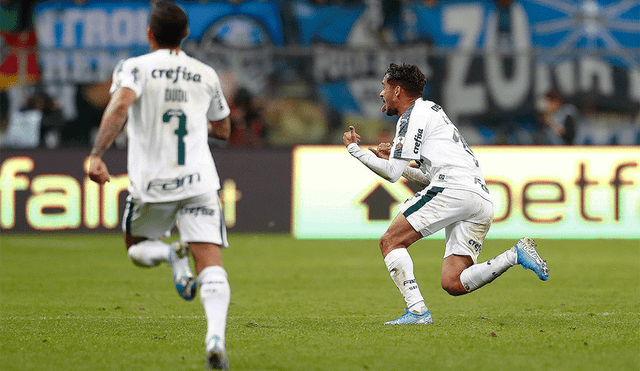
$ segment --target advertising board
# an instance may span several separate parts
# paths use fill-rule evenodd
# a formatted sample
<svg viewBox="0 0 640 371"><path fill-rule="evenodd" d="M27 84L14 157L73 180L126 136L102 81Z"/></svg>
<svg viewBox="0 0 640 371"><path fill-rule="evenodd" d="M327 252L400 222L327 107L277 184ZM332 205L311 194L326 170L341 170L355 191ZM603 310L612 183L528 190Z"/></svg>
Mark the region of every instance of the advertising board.
<svg viewBox="0 0 640 371"><path fill-rule="evenodd" d="M419 188L403 179L393 184L379 177L348 154L343 146L299 146L291 150L213 149L222 184L221 195L227 225L231 232L263 232L292 233L299 239L376 239L381 236L397 213L397 205L413 195ZM494 205L494 220L488 238L519 238L525 235L533 237L581 239L640 239L640 147L475 147L474 151L483 169ZM4 150L0 155L0 226L3 232L38 232L119 231L128 184L126 172L126 151L113 149L103 156L113 176L104 187L91 182L82 172L86 150ZM429 238L444 238L443 232L439 232Z"/></svg>
<svg viewBox="0 0 640 371"><path fill-rule="evenodd" d="M640 147L477 147L473 149L481 165L494 205L494 220L488 238L517 238L524 236L554 238L589 239L640 238ZM301 146L294 149L293 164L294 173L293 194L293 233L297 238L306 239L324 238L329 239L380 238L398 212L397 205L413 195L417 188L403 179L393 184L379 177L354 158L341 146L314 147ZM445 238L442 230L429 238Z"/></svg>
<svg viewBox="0 0 640 371"><path fill-rule="evenodd" d="M112 175L111 181L100 187L83 174L83 162L89 150L79 149L57 150L23 150L3 149L0 155L0 226L3 232L43 232L110 231L119 232L128 188L128 178L126 172L126 151L121 149L110 149L103 157ZM213 154L221 181L220 196L223 204L225 221L230 231L241 232L290 232L291 188L291 154L289 150L213 149Z"/></svg>

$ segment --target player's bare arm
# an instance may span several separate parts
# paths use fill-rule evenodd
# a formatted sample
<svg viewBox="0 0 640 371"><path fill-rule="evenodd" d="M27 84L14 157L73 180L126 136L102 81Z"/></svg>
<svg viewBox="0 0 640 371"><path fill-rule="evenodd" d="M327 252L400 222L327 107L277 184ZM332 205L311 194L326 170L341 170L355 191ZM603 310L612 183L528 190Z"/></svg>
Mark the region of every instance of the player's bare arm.
<svg viewBox="0 0 640 371"><path fill-rule="evenodd" d="M231 125L229 116L221 120L213 121L208 121L208 128L209 136L216 139L225 140L229 139L231 131Z"/></svg>
<svg viewBox="0 0 640 371"><path fill-rule="evenodd" d="M90 164L87 173L91 180L102 185L111 178L106 165L100 158L113 142L123 127L127 120L128 108L137 98L135 92L131 89L124 87L116 90L110 100L101 121L97 137L91 152L88 158Z"/></svg>

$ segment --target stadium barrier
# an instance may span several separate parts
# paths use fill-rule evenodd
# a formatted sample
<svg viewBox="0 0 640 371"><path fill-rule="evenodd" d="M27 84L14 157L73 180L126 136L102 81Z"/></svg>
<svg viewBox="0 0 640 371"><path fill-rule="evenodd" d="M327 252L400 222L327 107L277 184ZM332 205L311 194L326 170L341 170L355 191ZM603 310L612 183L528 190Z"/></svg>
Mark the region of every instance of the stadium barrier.
<svg viewBox="0 0 640 371"><path fill-rule="evenodd" d="M330 239L379 238L397 212L397 204L412 196L418 190L406 181L390 183L378 177L350 156L342 146L299 146L292 149L212 149L222 184L221 194L226 222L231 232L257 232L292 233L299 239ZM481 164L494 204L494 219L489 238L518 238L523 235L578 239L608 238L640 238L640 147L475 147L474 151ZM3 232L54 232L119 231L128 181L126 174L126 150L111 149L103 156L113 176L109 183L100 186L90 181L82 171L87 151L80 149L56 150L25 150L3 149L0 155L0 224ZM440 232L429 238L444 238Z"/></svg>
<svg viewBox="0 0 640 371"><path fill-rule="evenodd" d="M640 238L640 147L474 147L474 152L480 163L494 203L494 220L488 238L519 238L526 235L554 238ZM332 147L305 146L294 149L293 220L293 235L302 239L322 238L380 238L397 212L397 204L414 195L415 187L405 181L390 183L379 177L349 155L342 146ZM444 230L435 234L432 238L444 238Z"/></svg>
<svg viewBox="0 0 640 371"><path fill-rule="evenodd" d="M3 149L0 155L1 162L0 173L0 224L3 232L39 232L46 231L85 232L90 230L119 232L127 192L128 180L126 173L126 150L112 148L103 157L112 175L111 181L100 187L83 174L83 162L89 151L82 149L56 150L23 150ZM221 194L227 226L236 232L289 232L291 208L291 150L213 149L213 153L221 180Z"/></svg>

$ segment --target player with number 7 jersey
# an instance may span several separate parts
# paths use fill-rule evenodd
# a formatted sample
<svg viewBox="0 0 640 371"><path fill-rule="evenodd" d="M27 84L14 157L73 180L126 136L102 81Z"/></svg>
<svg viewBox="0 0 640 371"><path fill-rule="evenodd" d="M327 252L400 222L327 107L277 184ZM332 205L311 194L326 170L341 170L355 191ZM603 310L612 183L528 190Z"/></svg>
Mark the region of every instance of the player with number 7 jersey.
<svg viewBox="0 0 640 371"><path fill-rule="evenodd" d="M109 181L110 175L102 156L126 123L128 138L128 173L130 185L122 223L128 257L138 267L153 267L165 262L171 266L173 282L178 293L184 300L192 300L199 293L207 321L205 341L206 368L229 369L225 343L226 321L230 298L230 288L222 260L221 250L228 247L227 232L218 194L220 183L214 161L208 145L208 136L227 141L231 131L229 107L224 97L219 78L212 68L186 55L181 49L182 42L189 35L188 16L181 6L171 1L153 1L147 29L150 53L125 60L118 65L114 71L110 101L102 117L97 137L87 161L90 165L85 170L92 181L102 184ZM177 225L179 240L171 243L163 241ZM195 262L196 276L191 269L190 255Z"/></svg>
<svg viewBox="0 0 640 371"><path fill-rule="evenodd" d="M147 54L122 61L114 71L111 93L121 87L131 88L138 98L129 108L127 131L129 141L128 150L128 163L131 195L145 202L163 202L176 200L219 190L220 184L214 161L209 151L207 122L220 120L228 116L230 111L222 91L219 78L213 68L189 56L182 50L176 52L171 49L160 49Z"/></svg>

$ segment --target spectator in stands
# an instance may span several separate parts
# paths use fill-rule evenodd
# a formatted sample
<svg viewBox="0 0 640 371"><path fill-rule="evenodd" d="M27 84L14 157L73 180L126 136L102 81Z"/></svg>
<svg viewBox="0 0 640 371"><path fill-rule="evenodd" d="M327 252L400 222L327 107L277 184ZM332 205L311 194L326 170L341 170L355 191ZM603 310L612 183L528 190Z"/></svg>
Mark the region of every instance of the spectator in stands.
<svg viewBox="0 0 640 371"><path fill-rule="evenodd" d="M384 43L388 43L392 41L399 43L403 43L403 27L401 14L403 1L399 0L382 0L382 13L383 21L380 29L378 32L378 39Z"/></svg>
<svg viewBox="0 0 640 371"><path fill-rule="evenodd" d="M254 98L250 92L244 88L240 88L235 94L230 104L231 112L230 116L231 122L231 134L228 143L228 147L260 147L264 145L267 134L267 128L260 107L255 103Z"/></svg>
<svg viewBox="0 0 640 371"><path fill-rule="evenodd" d="M308 3L312 5L332 5L343 6L360 5L365 3L365 0L300 0L306 3Z"/></svg>
<svg viewBox="0 0 640 371"><path fill-rule="evenodd" d="M40 124L40 128L39 147L54 148L59 147L61 136L61 130L65 122L63 113L57 102L51 97L43 91L36 91L29 99L27 103L28 107L42 112L42 118Z"/></svg>
<svg viewBox="0 0 640 371"><path fill-rule="evenodd" d="M540 135L538 140L539 144L554 145L569 145L574 144L577 128L580 118L580 112L574 105L565 103L560 93L556 90L551 90L543 97L538 104L538 111Z"/></svg>
<svg viewBox="0 0 640 371"><path fill-rule="evenodd" d="M96 134L103 112L107 105L110 96L109 91L110 81L85 84L78 85L75 99L77 110L77 115L76 119L66 123L62 134L63 145L71 147L82 146L87 146L91 144L93 138Z"/></svg>
<svg viewBox="0 0 640 371"><path fill-rule="evenodd" d="M33 10L36 4L36 1L30 0L0 0L0 31L13 32L19 32L28 30L33 28Z"/></svg>
<svg viewBox="0 0 640 371"><path fill-rule="evenodd" d="M28 38L29 33L33 31L33 10L36 4L36 0L0 0L0 32L14 34L20 34L21 38ZM0 88L0 132L4 132L7 128L10 117L10 112L12 105L12 99L11 94L7 91L13 87L4 86ZM1 48L0 57L0 64L2 64L7 52L7 47L4 41L0 41ZM20 106L23 102L13 102ZM20 89L23 87L16 87Z"/></svg>
<svg viewBox="0 0 640 371"><path fill-rule="evenodd" d="M511 31L512 27L511 22L511 8L512 0L495 0L497 10L498 28L498 33L499 45L503 48L511 48L512 44L511 37Z"/></svg>
<svg viewBox="0 0 640 371"><path fill-rule="evenodd" d="M274 74L271 78L271 96L276 98L268 100L265 106L265 120L269 128L268 137L269 144L276 146L287 147L299 144L314 144L325 143L329 132L327 114L325 109L314 96L310 88L302 80L283 84L278 81L278 77Z"/></svg>
<svg viewBox="0 0 640 371"><path fill-rule="evenodd" d="M23 148L33 148L37 147L56 148L60 142L60 130L64 124L64 120L62 112L55 101L51 97L41 90L37 90L34 94L27 98L27 101L21 109L13 114L10 120L4 144L6 147Z"/></svg>
<svg viewBox="0 0 640 371"><path fill-rule="evenodd" d="M376 143L393 143L393 141L395 134L394 130L388 127L384 127L378 132L377 136Z"/></svg>
<svg viewBox="0 0 640 371"><path fill-rule="evenodd" d="M402 9L403 5L413 2L414 0L381 0L382 22L378 31L378 40L384 43L404 43L410 41L405 36L405 24L403 18L403 13ZM414 2L421 2L426 7L434 8L437 4L439 0L422 0Z"/></svg>

